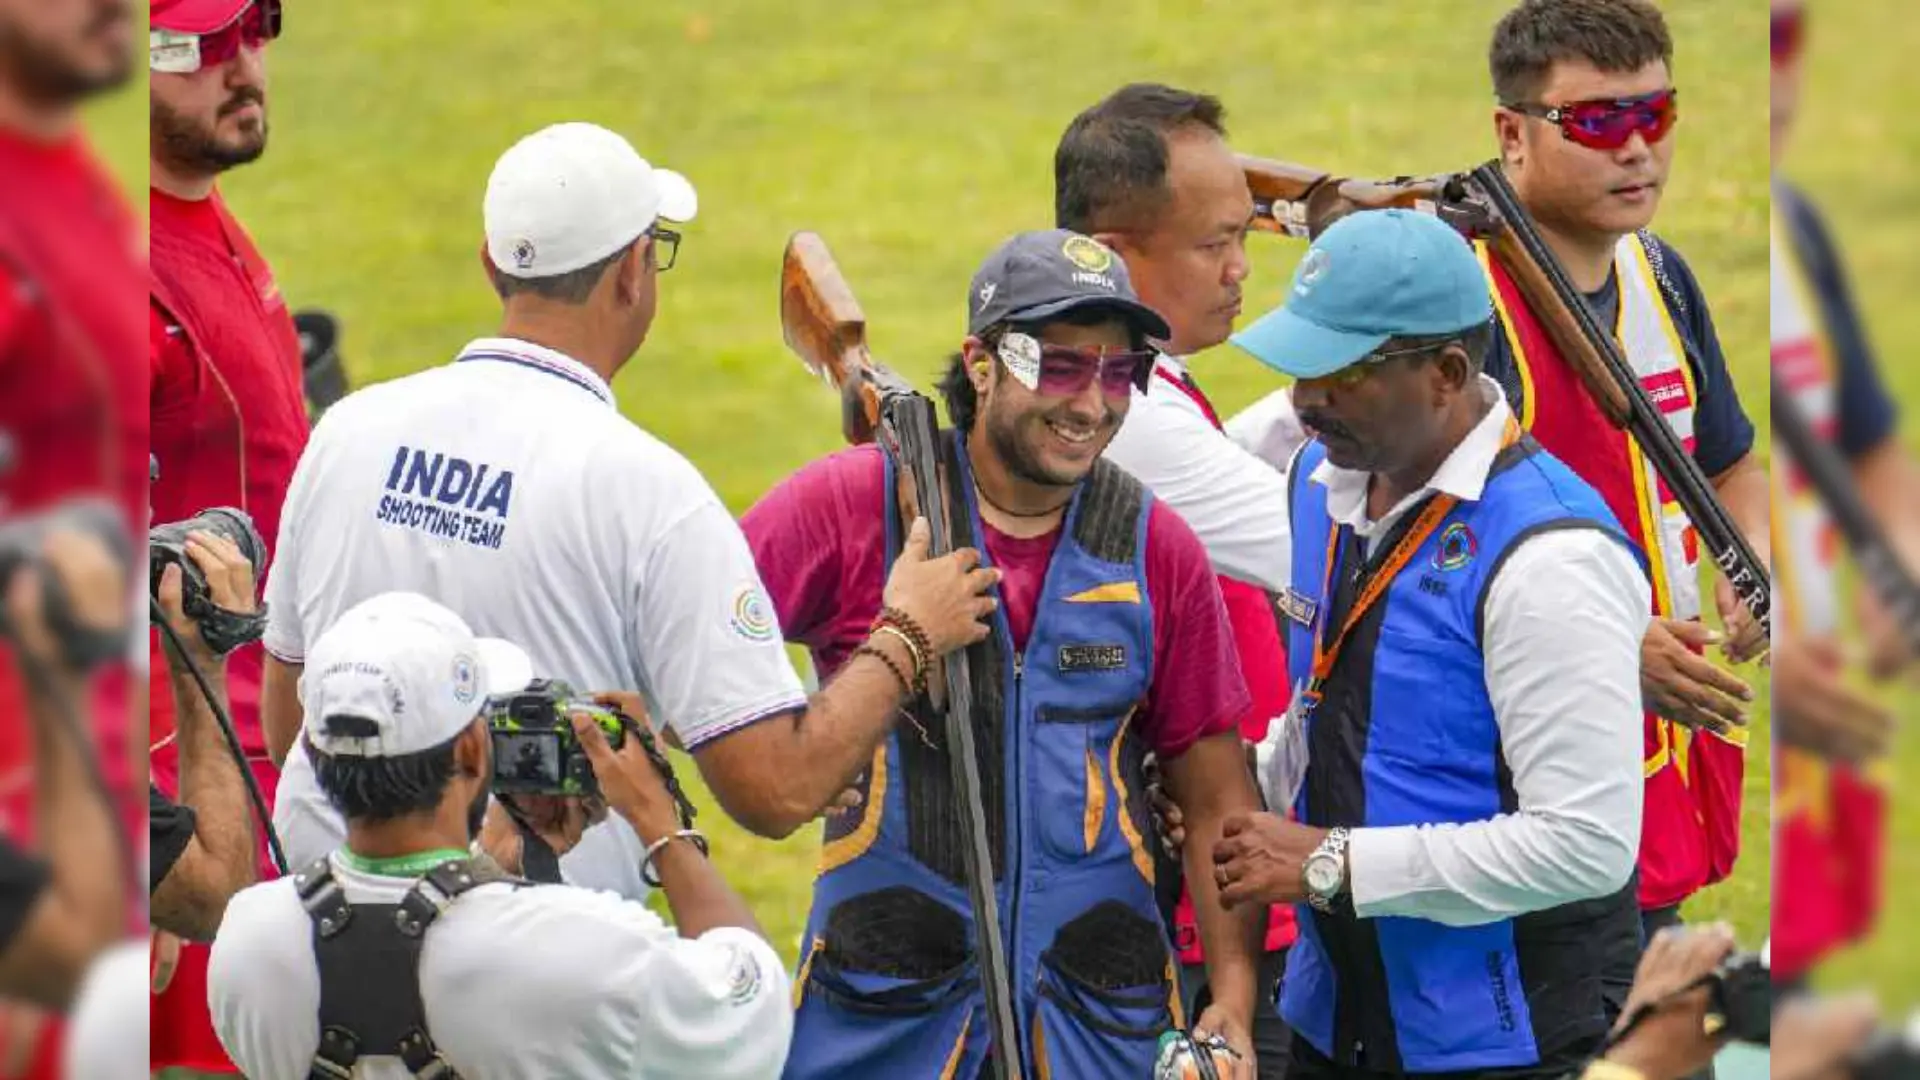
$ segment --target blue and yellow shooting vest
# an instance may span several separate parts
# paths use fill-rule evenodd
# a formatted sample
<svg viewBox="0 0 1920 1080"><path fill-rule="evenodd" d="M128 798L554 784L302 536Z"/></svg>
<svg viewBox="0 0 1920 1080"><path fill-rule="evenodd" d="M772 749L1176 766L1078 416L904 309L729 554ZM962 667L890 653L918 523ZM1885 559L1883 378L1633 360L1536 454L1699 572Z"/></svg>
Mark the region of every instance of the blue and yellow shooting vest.
<svg viewBox="0 0 1920 1080"><path fill-rule="evenodd" d="M1155 881L1167 884L1142 793L1145 746L1136 718L1152 679L1153 621L1144 565L1150 496L1137 481L1102 460L1079 487L1065 517L1024 653L1014 654L1003 613L994 615L995 632L970 651L977 759L1024 1073L1029 1078L1147 1077L1159 1035L1178 1022L1172 958ZM785 1076L799 1080L852 1080L865 1077L972 1078L984 1063L990 1034L974 954L974 925L964 875L965 819L952 784L940 717L923 697L883 741L861 781L862 807L829 822L796 984L796 1030ZM957 438L944 441L955 544L985 551L966 451ZM901 546L901 524L891 511L885 528L889 565ZM893 491L896 465L888 460L885 490Z"/></svg>
<svg viewBox="0 0 1920 1080"><path fill-rule="evenodd" d="M1481 641L1483 608L1490 581L1517 544L1546 530L1593 528L1627 542L1601 497L1528 436L1500 453L1479 501L1462 501L1443 517L1355 629L1330 674L1306 728L1310 761L1295 807L1299 820L1318 826L1376 827L1485 821L1518 808L1486 684ZM1283 1018L1318 1050L1343 1065L1381 1072L1432 1073L1529 1066L1588 1051L1616 1016L1638 960L1640 923L1632 885L1611 896L1479 926L1455 927L1414 917L1354 918L1350 903L1327 915L1299 906L1301 933L1291 955L1280 999ZM1326 509L1327 488L1306 479L1325 458L1325 448L1315 440L1301 449L1290 475L1294 587L1315 602L1309 619L1332 636L1361 590L1362 550L1349 527L1336 528ZM1289 657L1296 688L1312 677L1315 626L1289 619ZM1374 546L1373 561L1384 560L1419 514L1414 510Z"/></svg>

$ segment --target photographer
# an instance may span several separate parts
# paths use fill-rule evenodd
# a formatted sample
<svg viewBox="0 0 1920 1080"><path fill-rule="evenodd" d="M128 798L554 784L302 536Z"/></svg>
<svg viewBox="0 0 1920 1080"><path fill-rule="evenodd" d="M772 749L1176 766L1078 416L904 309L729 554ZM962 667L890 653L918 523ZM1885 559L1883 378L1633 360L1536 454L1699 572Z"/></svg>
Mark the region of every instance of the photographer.
<svg viewBox="0 0 1920 1080"><path fill-rule="evenodd" d="M478 640L460 616L416 594L387 593L348 609L309 649L301 686L305 710L298 738L321 787L348 825L345 846L287 878L252 886L233 899L214 943L208 991L216 1028L232 1059L254 1080L300 1080L316 1070L339 1075L402 1075L432 1068L436 1056L468 1080L669 1077L772 1077L780 1073L792 1027L787 976L753 918L681 827L669 786L633 733L616 753L595 724L578 714L572 722L606 802L646 845L640 872L661 881L678 933L640 904L600 892L507 879L486 859L469 857L495 774L485 709L488 690L519 689L502 676L504 643ZM565 832L541 830L549 843L563 846L579 835L578 819ZM381 1065L355 1073L355 1060Z"/></svg>
<svg viewBox="0 0 1920 1080"><path fill-rule="evenodd" d="M0 576L4 599L0 630L27 687L27 718L33 742L35 810L42 857L34 857L0 840L0 994L52 1009L66 1009L95 954L121 935L127 919L123 850L110 805L87 756L91 751L79 705L87 693L86 658L75 654L74 638L112 639L128 632L125 566L102 538L82 529L56 525L45 533L36 556L16 565L10 575Z"/></svg>
<svg viewBox="0 0 1920 1080"><path fill-rule="evenodd" d="M159 605L171 634L164 635L176 716L175 739L179 760L179 801L177 805L150 784L151 918L154 928L192 940L211 940L230 897L255 880L255 828L244 779L219 726L213 702L193 676L197 668L222 709L226 708L225 675L228 656L209 645L201 624L184 612L184 573L179 565L168 565L159 582ZM239 547L227 537L195 531L186 539L186 553L206 579L210 601L222 610L244 615L257 611L253 567Z"/></svg>

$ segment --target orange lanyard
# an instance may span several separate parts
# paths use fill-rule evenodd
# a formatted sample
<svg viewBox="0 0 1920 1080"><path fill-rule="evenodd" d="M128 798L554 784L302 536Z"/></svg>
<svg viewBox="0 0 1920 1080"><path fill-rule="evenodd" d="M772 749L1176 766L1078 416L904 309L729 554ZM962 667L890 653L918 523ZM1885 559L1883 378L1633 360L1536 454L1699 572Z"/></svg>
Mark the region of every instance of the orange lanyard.
<svg viewBox="0 0 1920 1080"><path fill-rule="evenodd" d="M1326 621L1315 632L1312 678L1304 694L1309 704L1317 704L1322 694L1322 689L1350 635L1426 541L1460 502L1456 496L1441 494L1432 498L1368 582L1354 603L1330 645L1325 639ZM1338 526L1330 531L1325 563L1326 567L1321 599L1331 617L1339 540L1350 527ZM1521 428L1510 416L1503 434L1501 449L1505 450L1519 440Z"/></svg>

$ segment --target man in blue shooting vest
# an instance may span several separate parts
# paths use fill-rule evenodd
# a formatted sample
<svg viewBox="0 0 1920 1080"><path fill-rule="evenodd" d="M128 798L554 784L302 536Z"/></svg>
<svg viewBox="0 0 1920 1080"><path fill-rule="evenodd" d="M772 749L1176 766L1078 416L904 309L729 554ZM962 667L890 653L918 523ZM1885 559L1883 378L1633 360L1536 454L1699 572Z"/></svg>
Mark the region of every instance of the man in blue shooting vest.
<svg viewBox="0 0 1920 1080"><path fill-rule="evenodd" d="M1225 904L1300 903L1301 931L1285 976L1280 1012L1296 1033L1290 1077L1426 1075L1545 1077L1569 1072L1598 1049L1630 986L1641 942L1633 879L1641 819L1639 643L1648 621L1645 572L1600 496L1520 430L1495 381L1481 373L1493 315L1476 255L1456 232L1432 216L1397 210L1355 213L1317 239L1297 270L1287 302L1233 339L1263 362L1297 378L1293 399L1311 438L1288 467L1293 556L1291 587L1283 595L1296 700L1267 780L1269 806L1292 805L1297 821L1266 812L1229 820L1213 858Z"/></svg>
<svg viewBox="0 0 1920 1080"><path fill-rule="evenodd" d="M1150 371L1167 323L1137 300L1119 256L1084 234L1054 230L1017 235L986 260L969 289L967 337L941 385L954 429L940 436L954 544L999 574L992 634L970 649L978 771L1025 1080L1148 1077L1161 1033L1185 1025L1156 885L1155 830L1143 798L1145 753L1152 750L1190 825L1185 854L1215 995L1195 1027L1224 1037L1241 1056L1233 1080L1253 1080L1252 1024L1261 911L1225 912L1212 887L1210 854L1226 818L1259 807L1236 727L1250 704L1221 595L1204 548L1185 523L1138 482L1100 457ZM982 1074L991 1035L975 958L977 936L961 858L969 826L955 798L941 716L928 701L919 649L898 674L909 701L890 731L875 732L858 781L859 805L830 819L796 982L795 1036L784 1074L792 1080L880 1077L972 1079ZM741 521L787 640L807 644L824 674L910 626L901 625L883 578L898 552L926 549L924 526L906 529L893 508L898 462L870 444L817 460L774 488ZM820 760L790 760L783 768L814 774L835 767Z"/></svg>

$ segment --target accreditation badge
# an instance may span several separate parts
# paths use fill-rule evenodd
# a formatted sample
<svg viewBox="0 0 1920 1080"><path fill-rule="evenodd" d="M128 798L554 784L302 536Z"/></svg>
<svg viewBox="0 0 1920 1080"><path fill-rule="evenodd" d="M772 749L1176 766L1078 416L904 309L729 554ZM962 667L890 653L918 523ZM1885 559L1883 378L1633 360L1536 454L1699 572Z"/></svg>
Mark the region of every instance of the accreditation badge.
<svg viewBox="0 0 1920 1080"><path fill-rule="evenodd" d="M1281 728L1264 782L1268 806L1276 813L1285 813L1294 807L1303 784L1309 760L1307 735L1311 716L1304 682L1295 685L1289 708L1280 719Z"/></svg>

